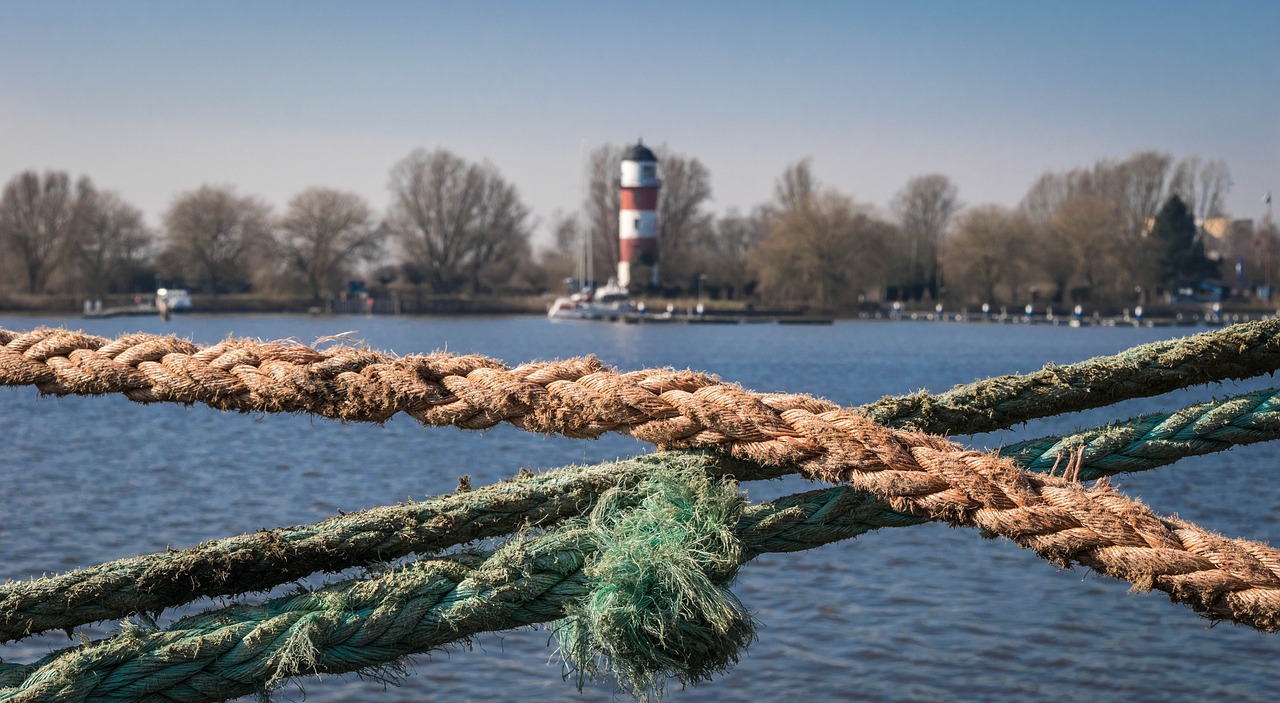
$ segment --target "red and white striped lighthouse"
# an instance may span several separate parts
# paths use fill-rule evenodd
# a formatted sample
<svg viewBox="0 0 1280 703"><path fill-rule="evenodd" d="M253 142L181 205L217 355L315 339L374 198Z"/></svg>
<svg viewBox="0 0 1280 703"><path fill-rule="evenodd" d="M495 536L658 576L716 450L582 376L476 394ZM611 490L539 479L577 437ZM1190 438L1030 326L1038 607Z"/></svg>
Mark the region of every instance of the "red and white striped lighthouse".
<svg viewBox="0 0 1280 703"><path fill-rule="evenodd" d="M661 182L657 176L657 159L652 151L639 140L621 162L619 227L620 253L618 268L618 284L625 289L631 283L631 268L633 264L651 265L651 285L657 287L659 280L658 218L658 198Z"/></svg>

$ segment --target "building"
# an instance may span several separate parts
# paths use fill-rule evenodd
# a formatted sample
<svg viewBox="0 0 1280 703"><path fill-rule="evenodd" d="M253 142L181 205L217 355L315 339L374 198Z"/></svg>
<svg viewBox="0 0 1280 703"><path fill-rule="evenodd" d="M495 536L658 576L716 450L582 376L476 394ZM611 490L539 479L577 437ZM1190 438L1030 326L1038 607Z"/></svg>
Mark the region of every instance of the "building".
<svg viewBox="0 0 1280 703"><path fill-rule="evenodd" d="M658 177L658 161L653 152L639 140L622 161L619 183L620 192L618 284L624 288L630 287L634 266L650 266L650 286L656 288L659 284L658 201L661 182Z"/></svg>

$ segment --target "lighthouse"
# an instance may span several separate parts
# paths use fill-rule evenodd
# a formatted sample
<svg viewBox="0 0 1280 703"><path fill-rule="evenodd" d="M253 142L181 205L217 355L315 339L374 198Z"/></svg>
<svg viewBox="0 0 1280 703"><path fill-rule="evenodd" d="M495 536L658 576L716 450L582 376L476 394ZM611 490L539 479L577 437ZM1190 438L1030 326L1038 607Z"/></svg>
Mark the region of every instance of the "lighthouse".
<svg viewBox="0 0 1280 703"><path fill-rule="evenodd" d="M658 196L661 183L657 176L657 157L639 139L636 144L622 160L620 177L619 244L618 283L623 289L630 285L633 264L651 266L650 286L656 287L659 282L658 219Z"/></svg>

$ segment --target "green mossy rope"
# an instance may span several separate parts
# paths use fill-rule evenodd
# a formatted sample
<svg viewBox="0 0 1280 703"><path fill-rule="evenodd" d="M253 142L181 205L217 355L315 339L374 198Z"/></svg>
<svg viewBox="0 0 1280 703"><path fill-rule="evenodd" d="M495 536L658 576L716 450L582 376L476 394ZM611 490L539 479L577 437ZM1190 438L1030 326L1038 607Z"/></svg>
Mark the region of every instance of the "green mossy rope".
<svg viewBox="0 0 1280 703"><path fill-rule="evenodd" d="M1179 340L1146 345L1118 355L1016 377L1001 377L934 396L922 393L905 399L886 399L862 410L882 424L956 434L980 433L1032 419L1226 378L1241 378L1272 370L1280 356L1273 323L1255 323ZM1069 450L1082 449L1086 462L1081 478L1154 466L1180 456L1222 449L1232 444L1266 440L1275 420L1270 398L1239 398L1232 409L1206 403L1170 416L1139 418L1123 427L1102 428L1063 439L1036 441L1017 448L1018 460L1043 471ZM445 570L432 576L438 588L448 581L448 567L489 574L486 568L504 569L509 581L480 579L485 588L457 595L463 581L454 581L447 599L452 607L467 602L454 621L468 623L486 613L492 616L512 614L487 598L496 597L500 604L520 603L527 590L512 583L533 578L530 592L546 593L572 601L583 597L580 571L584 561L567 553L593 553L598 537L579 536L575 547L555 546L553 535L524 542L515 541L480 563L477 556L458 556L433 560ZM916 524L925 520L889 510L887 503L841 488L802 495L824 494L821 521L805 518L809 498L794 496L773 504L782 507L752 523L754 511L745 511L737 529L744 538L742 561L762 552L804 549L815 540L842 539L878 526ZM282 629L276 634L256 628L224 654L237 671L260 664L250 653L273 650L272 659L251 680L252 692L265 690L286 677L314 670L348 671L395 662L373 643L369 652L346 652L351 658L372 660L353 668L331 669L320 662L314 634L329 626L329 610L312 602L317 593L346 605L349 596L371 582L355 582L272 602L304 600L309 614L288 624L269 618L261 621ZM0 700L28 700L23 692L40 689L62 674L47 668L0 665L0 686L12 686L19 675L27 682L21 689L0 690ZM120 685L120 700L151 700L153 686L179 674L169 669L144 674L145 682ZM526 558L519 573L499 557L523 544L545 545L557 553ZM666 675L682 676L680 668L663 664L634 670L628 680L642 687ZM104 642L106 657L88 670L97 686L99 666L109 666L120 654L110 654L112 643L156 637L134 627L125 636ZM534 598L514 613L513 618L542 617L564 609ZM857 526L832 527L830 515L859 513ZM63 689L52 701L83 693L81 683ZM1241 408L1256 418L1242 423L1232 419ZM402 593L377 579L393 602ZM230 641L223 634L195 649ZM164 653L165 660L186 650L173 646ZM685 671L690 680L699 680L707 671ZM96 650L96 645L71 652L72 657ZM173 685L186 692L194 678ZM574 573L556 573L577 562ZM452 628L454 641L467 632ZM831 504L842 502L850 509L836 510ZM597 646L602 658L618 660ZM408 573L417 567L392 572L388 576ZM88 699L116 700L95 694ZM282 607L281 616L296 611ZM134 662L119 665L127 672ZM177 624L196 622L200 615ZM1102 459L1117 456L1110 465Z"/></svg>
<svg viewBox="0 0 1280 703"><path fill-rule="evenodd" d="M662 470L646 480L644 492L614 490L603 496L586 521L596 552L584 571L593 585L590 595L567 606L565 618L556 629L565 661L579 673L579 689L587 678L610 672L633 694L661 694L666 680L674 678L687 685L701 682L737 663L740 652L755 638L754 622L742 603L726 588L745 559L736 529L746 502L734 483L709 478L705 473L686 471L679 473Z"/></svg>
<svg viewBox="0 0 1280 703"><path fill-rule="evenodd" d="M885 398L856 410L882 425L937 434L960 435L979 434L1013 426L1034 419L1114 404L1123 400L1156 395L1201 384L1254 377L1280 369L1280 319L1234 325L1191 336L1137 346L1112 356L1098 357L1067 365L1047 365L1039 372L996 377L956 387L936 396L923 391L912 395Z"/></svg>
<svg viewBox="0 0 1280 703"><path fill-rule="evenodd" d="M1065 454L1073 450L1083 450L1083 463L1078 475L1079 480L1090 480L1120 473L1140 471L1169 464L1181 458L1227 450L1231 448L1280 438L1280 390L1269 389L1189 406L1171 414L1153 414L1059 438L1051 437L1023 442L999 450L1000 454L1033 471L1050 471Z"/></svg>
<svg viewBox="0 0 1280 703"><path fill-rule="evenodd" d="M265 531L206 543L190 549L129 558L55 576L0 585L0 631L10 639L138 613L153 613L203 597L263 591L317 571L334 571L396 559L414 553L425 555L478 539L494 537L580 515L601 497L634 486L656 470L677 468L746 480L778 476L757 466L700 453L667 452L587 467L566 467L420 503L374 509L335 517L314 525Z"/></svg>
<svg viewBox="0 0 1280 703"><path fill-rule="evenodd" d="M679 464L744 480L775 477L779 471L705 454L669 452L588 467L570 467L418 503L372 509L333 518L313 525L273 530L208 542L190 549L131 558L40 579L0 584L0 641L176 606L198 598L263 591L316 572L331 572L415 554L424 555L473 540L500 536L527 526L547 525L590 509L600 494L616 486L633 485L657 466ZM1082 480L1159 467L1187 457L1280 438L1280 390L1272 389L1190 406L1175 413L1150 415L1065 436L1032 440L1002 448L999 452L1032 471L1049 471L1070 451L1083 448ZM898 513L904 524L918 524L918 519Z"/></svg>
<svg viewBox="0 0 1280 703"><path fill-rule="evenodd" d="M686 465L704 470L716 470L706 457L667 455L585 467L569 467L417 503L376 508L335 517L313 525L275 529L205 543L195 547L120 560L51 577L0 584L0 641L18 639L37 632L70 628L87 623L160 610L200 598L263 591L317 572L330 572L398 559L412 554L429 555L449 547L533 527L549 525L588 510L605 490L633 485L656 466ZM750 473L752 466L738 463L732 470Z"/></svg>
<svg viewBox="0 0 1280 703"><path fill-rule="evenodd" d="M32 664L0 670L0 701L139 701L218 701L268 691L289 678L311 674L390 670L406 655L425 652L477 634L552 621L568 615L565 652L590 675L602 664L615 666L636 690L656 688L665 676L698 682L736 662L737 652L755 636L750 617L725 588L739 565L765 552L806 550L882 527L918 524L924 520L892 512L878 499L844 488L811 491L768 503L745 507L732 487L683 470L674 490L669 475L645 482L643 496L653 496L653 485L665 486L655 501L615 495L588 521L572 521L547 535L512 540L491 554L468 553L420 561L364 580L355 579L257 605L236 605L187 617L160 631L133 622L121 635L53 653ZM645 506L643 514L619 506ZM625 559L652 550L629 565ZM598 557L601 542L608 557Z"/></svg>
<svg viewBox="0 0 1280 703"><path fill-rule="evenodd" d="M590 521L570 520L546 535L513 539L491 554L457 554L397 567L367 580L356 579L256 605L233 606L189 617L160 632L134 624L116 637L50 654L34 664L0 670L0 701L213 701L266 692L289 678L324 673L395 671L401 657L434 649L482 633L574 617L562 625L571 661L589 675L601 664L614 666L635 691L658 689L663 676L698 682L735 662L738 650L754 637L749 617L725 589L739 565L764 553L809 549L880 528L921 524L925 519L894 512L884 500L844 487L811 491L748 507L703 474L683 472L686 488L652 511L661 518L631 518L629 505L644 504L634 497L604 501ZM614 564L600 562L602 530L618 529ZM678 545L689 553L674 561L663 547ZM694 581L695 607L689 607L683 586ZM699 658L682 655L693 642L703 644ZM653 474L637 493L652 496ZM663 598L662 618L647 609ZM595 603L612 613L583 613ZM636 558L635 551L653 550L651 555Z"/></svg>
<svg viewBox="0 0 1280 703"><path fill-rule="evenodd" d="M722 483L696 471L659 469L632 490L613 489L591 520L570 521L548 535L512 540L491 554L461 554L418 562L367 580L354 580L252 606L234 606L185 618L162 632L135 625L116 637L54 653L32 665L0 672L0 701L215 701L268 691L291 677L315 673L336 673L393 667L399 658L487 632L559 619L571 603L586 603L573 614L578 627L598 628L575 637L574 652L590 661L596 654L625 656L634 685L649 686L669 675L697 681L736 660L738 650L755 636L750 617L725 588L743 557L735 531L744 503L733 483ZM641 553L649 555L630 565L622 562Z"/></svg>

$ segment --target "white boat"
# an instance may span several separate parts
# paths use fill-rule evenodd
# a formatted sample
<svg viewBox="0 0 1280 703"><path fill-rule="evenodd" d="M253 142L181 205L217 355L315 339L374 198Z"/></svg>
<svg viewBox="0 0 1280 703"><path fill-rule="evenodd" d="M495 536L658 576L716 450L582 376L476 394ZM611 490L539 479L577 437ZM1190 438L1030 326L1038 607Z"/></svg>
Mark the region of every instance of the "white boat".
<svg viewBox="0 0 1280 703"><path fill-rule="evenodd" d="M576 278L566 280L570 291L577 287L577 291L569 295L556 298L548 311L548 318L552 320L620 320L634 311L627 289L618 285L616 277L610 277L605 285L597 288L594 284L592 237L590 230L583 228L580 233ZM585 140L583 157L585 165Z"/></svg>
<svg viewBox="0 0 1280 703"><path fill-rule="evenodd" d="M188 290L182 289L158 288L156 292L156 303L157 307L166 308L173 311L180 310L186 310L191 308L192 303Z"/></svg>
<svg viewBox="0 0 1280 703"><path fill-rule="evenodd" d="M553 320L566 319L593 320L616 320L635 310L626 289L618 286L615 279L610 278L606 285L594 289L586 287L574 294L557 298L548 310L548 317Z"/></svg>
<svg viewBox="0 0 1280 703"><path fill-rule="evenodd" d="M155 307L163 320L168 321L174 311L187 310L193 306L187 289L180 289L158 288L156 292Z"/></svg>

